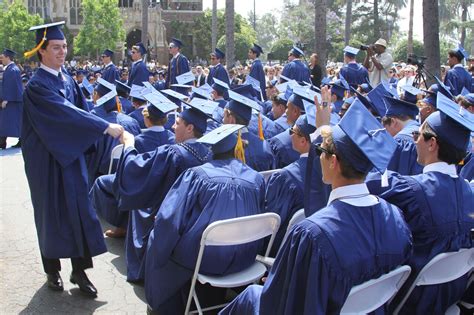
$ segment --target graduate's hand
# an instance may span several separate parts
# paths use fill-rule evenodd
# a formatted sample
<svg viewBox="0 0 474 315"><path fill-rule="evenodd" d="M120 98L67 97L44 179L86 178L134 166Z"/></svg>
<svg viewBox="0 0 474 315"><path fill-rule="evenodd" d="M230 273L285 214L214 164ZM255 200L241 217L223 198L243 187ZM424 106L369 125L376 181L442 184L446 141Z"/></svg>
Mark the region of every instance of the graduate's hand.
<svg viewBox="0 0 474 315"><path fill-rule="evenodd" d="M1 102L1 108L4 109L6 108L8 101L5 101L5 100Z"/></svg>
<svg viewBox="0 0 474 315"><path fill-rule="evenodd" d="M326 86L325 86L321 88L321 94L322 102L320 105L316 95L314 101L314 102L316 106L316 127L318 128L324 125L329 125L330 121L330 115L332 110L330 105L331 103L331 93L328 87Z"/></svg>
<svg viewBox="0 0 474 315"><path fill-rule="evenodd" d="M121 125L110 123L106 131L106 133L113 137L113 138L117 138L122 135L123 131L124 133L124 129Z"/></svg>
<svg viewBox="0 0 474 315"><path fill-rule="evenodd" d="M129 147L133 147L135 142L134 137L132 134L126 131L124 131L120 139L120 143L124 144L124 145L125 148Z"/></svg>

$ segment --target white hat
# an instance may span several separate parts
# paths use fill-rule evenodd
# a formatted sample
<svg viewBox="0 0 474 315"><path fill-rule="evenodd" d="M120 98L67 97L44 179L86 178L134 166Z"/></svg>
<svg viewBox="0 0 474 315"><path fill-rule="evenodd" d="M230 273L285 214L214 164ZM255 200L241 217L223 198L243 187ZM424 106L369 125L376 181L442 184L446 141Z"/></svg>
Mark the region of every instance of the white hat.
<svg viewBox="0 0 474 315"><path fill-rule="evenodd" d="M382 46L386 48L387 47L387 43L386 40L385 40L381 38L377 40L374 44L374 45L378 45Z"/></svg>

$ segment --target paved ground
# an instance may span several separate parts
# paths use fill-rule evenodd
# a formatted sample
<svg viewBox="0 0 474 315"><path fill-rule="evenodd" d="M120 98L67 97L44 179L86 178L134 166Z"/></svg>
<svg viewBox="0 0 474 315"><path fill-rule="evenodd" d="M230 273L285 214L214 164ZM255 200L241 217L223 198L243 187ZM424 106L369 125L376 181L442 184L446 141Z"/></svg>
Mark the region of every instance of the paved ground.
<svg viewBox="0 0 474 315"><path fill-rule="evenodd" d="M29 190L23 167L23 161L20 150L11 148L6 150L0 150L0 314L88 314L92 313L103 314L143 314L146 310L146 306L143 287L130 284L125 280L126 266L125 268L123 240L106 239L109 252L94 258L94 268L87 271L89 277L99 291L98 298L92 299L82 296L78 288L69 282L69 277L71 270L70 260L62 260L62 268L61 275L64 281L65 291L60 293L50 291L46 286L38 246L32 207ZM17 139L9 139L8 146L15 144ZM109 227L103 225L104 230Z"/></svg>

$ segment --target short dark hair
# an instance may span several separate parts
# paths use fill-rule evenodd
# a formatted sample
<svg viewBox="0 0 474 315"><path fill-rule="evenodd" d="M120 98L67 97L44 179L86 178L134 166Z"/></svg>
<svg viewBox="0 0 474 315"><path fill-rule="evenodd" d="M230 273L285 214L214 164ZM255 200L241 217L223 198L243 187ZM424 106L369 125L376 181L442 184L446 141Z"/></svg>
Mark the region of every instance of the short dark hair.
<svg viewBox="0 0 474 315"><path fill-rule="evenodd" d="M450 57L454 57L460 62L461 62L463 58L460 59L460 56L458 51L454 50L450 50L448 53L449 58Z"/></svg>
<svg viewBox="0 0 474 315"><path fill-rule="evenodd" d="M272 103L274 102L278 104L278 105L282 105L286 107L287 103L288 102L283 99L278 96L280 95L273 95L271 98Z"/></svg>
<svg viewBox="0 0 474 315"><path fill-rule="evenodd" d="M190 123L187 122L186 120L182 119L182 122L183 120L185 126L188 126L190 124L193 125L193 133L194 137L198 139L202 137L203 136L203 132L202 134L199 130L198 131L194 124Z"/></svg>
<svg viewBox="0 0 474 315"><path fill-rule="evenodd" d="M47 40L41 45L40 49L45 49L43 50L47 49L47 47L49 44L49 40ZM42 57L38 49L37 54L36 52L38 58L41 63L42 61Z"/></svg>
<svg viewBox="0 0 474 315"><path fill-rule="evenodd" d="M402 121L406 121L412 119L414 119L414 117L404 114L400 114L398 115L384 116L382 119L382 125L391 125L392 123L393 118L396 118Z"/></svg>
<svg viewBox="0 0 474 315"><path fill-rule="evenodd" d="M224 110L228 111L228 113L234 117L236 121L236 125L237 124L248 126L250 122L251 121L246 120L239 115L231 111L231 110L227 108Z"/></svg>
<svg viewBox="0 0 474 315"><path fill-rule="evenodd" d="M439 148L438 151L438 159L445 162L449 164L458 164L464 159L467 154L466 150L459 149L455 147L448 142L440 138L432 128L427 124L429 123L424 123L421 128L421 133L425 141L427 141L433 137L435 137Z"/></svg>
<svg viewBox="0 0 474 315"><path fill-rule="evenodd" d="M474 106L474 103L468 101L463 95L459 95L458 97L457 95L456 102L457 102L463 107L467 109L468 108L472 106Z"/></svg>
<svg viewBox="0 0 474 315"><path fill-rule="evenodd" d="M213 159L215 160L219 160L234 159L235 157L234 148L232 148L232 149L226 152L219 153L213 154Z"/></svg>

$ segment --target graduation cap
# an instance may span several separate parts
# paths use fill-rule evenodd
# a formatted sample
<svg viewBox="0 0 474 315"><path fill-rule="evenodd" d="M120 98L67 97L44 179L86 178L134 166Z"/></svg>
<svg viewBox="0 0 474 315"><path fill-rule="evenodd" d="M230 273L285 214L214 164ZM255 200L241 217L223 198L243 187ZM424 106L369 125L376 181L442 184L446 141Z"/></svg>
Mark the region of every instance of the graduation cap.
<svg viewBox="0 0 474 315"><path fill-rule="evenodd" d="M190 124L193 124L195 129L199 131L200 133L204 134L207 128L207 120L212 118L206 113L209 112L209 106L207 105L195 103L194 104L190 103L184 103L190 107L182 111L179 116L180 117Z"/></svg>
<svg viewBox="0 0 474 315"><path fill-rule="evenodd" d="M385 104L382 99L378 104L377 102L378 106L367 97L363 95L359 92L353 88L351 88L354 93L355 93L358 100L368 109L372 109L375 115L379 117L383 117L384 116L386 112L386 108Z"/></svg>
<svg viewBox="0 0 474 315"><path fill-rule="evenodd" d="M287 88L287 90L283 93L279 93L277 96L277 97L280 101L280 103L284 103L285 106L285 108L289 99L293 93L293 90L291 88Z"/></svg>
<svg viewBox="0 0 474 315"><path fill-rule="evenodd" d="M349 88L345 86L341 80L337 80L332 83L331 92L332 93L336 95L340 98L344 98L345 94L345 93ZM347 81L346 82L347 84Z"/></svg>
<svg viewBox="0 0 474 315"><path fill-rule="evenodd" d="M109 82L101 78L100 77L97 81L97 83L98 83L95 88L96 91L101 97L95 102L97 106L104 105L106 108L106 110L111 110L117 106L115 101L114 100L115 96L117 96L117 92L115 86Z"/></svg>
<svg viewBox="0 0 474 315"><path fill-rule="evenodd" d="M218 94L223 95L224 95L226 91L230 89L229 85L227 83L216 78L214 78L214 82L212 86L212 89L216 91Z"/></svg>
<svg viewBox="0 0 474 315"><path fill-rule="evenodd" d="M292 88L299 85L298 84L297 81L293 80L290 80L283 83L279 84L278 84L275 86L280 93L286 92L288 88ZM280 78L282 77L281 75Z"/></svg>
<svg viewBox="0 0 474 315"><path fill-rule="evenodd" d="M465 49L459 44L458 47L457 47L454 49L453 50L456 54L458 56L459 60L468 59L469 55Z"/></svg>
<svg viewBox="0 0 474 315"><path fill-rule="evenodd" d="M173 84L169 85L172 87L176 87L180 88L189 89L193 87L192 85L180 84Z"/></svg>
<svg viewBox="0 0 474 315"><path fill-rule="evenodd" d="M166 114L177 109L179 107L178 106L168 100L167 99L165 103L157 94L153 93L148 93L144 95L144 98L151 104L147 106L149 113L150 113L155 117L160 118L162 118L166 117Z"/></svg>
<svg viewBox="0 0 474 315"><path fill-rule="evenodd" d="M437 105L438 111L430 115L426 120L427 124L433 129L440 138L449 143L458 149L467 151L471 136L471 133L474 129L474 115L438 91L437 100Z"/></svg>
<svg viewBox="0 0 474 315"><path fill-rule="evenodd" d="M127 85L118 80L115 80L117 92L119 92L126 93L126 94L130 93L131 88Z"/></svg>
<svg viewBox="0 0 474 315"><path fill-rule="evenodd" d="M203 99L208 100L212 99L211 94L210 92L204 89L193 87L192 88L192 92L193 94L191 96L192 99L199 98Z"/></svg>
<svg viewBox="0 0 474 315"><path fill-rule="evenodd" d="M190 104L195 107L199 108L201 111L210 116L212 116L215 110L218 106L219 104L216 102L209 100L202 99L198 98L196 98L188 102L183 102L186 104Z"/></svg>
<svg viewBox="0 0 474 315"><path fill-rule="evenodd" d="M102 54L102 56L110 57L112 58L114 54L114 52L113 51L109 49L105 49Z"/></svg>
<svg viewBox="0 0 474 315"><path fill-rule="evenodd" d="M132 48L136 49L141 55L145 55L147 52L147 50L145 46L142 42L139 42L134 45L133 46Z"/></svg>
<svg viewBox="0 0 474 315"><path fill-rule="evenodd" d="M29 58L35 54L47 40L64 40L65 37L60 27L65 24L65 21L50 23L31 27L28 31L36 31L36 47L31 50L24 53L24 58Z"/></svg>
<svg viewBox="0 0 474 315"><path fill-rule="evenodd" d="M22 82L28 82L29 78L27 74L23 74L21 77Z"/></svg>
<svg viewBox="0 0 474 315"><path fill-rule="evenodd" d="M301 112L305 112L305 109L303 101L305 99L310 102L314 102L314 97L317 96L320 102L321 98L320 94L308 88L299 87L295 87L292 92L294 92L293 93L287 101L291 103L299 108Z"/></svg>
<svg viewBox="0 0 474 315"><path fill-rule="evenodd" d="M147 91L147 88L143 86L132 84L132 86L130 92L130 97L143 101L147 101L146 100L143 96L144 92Z"/></svg>
<svg viewBox="0 0 474 315"><path fill-rule="evenodd" d="M178 83L182 85L187 84L194 81L195 79L195 77L191 70L188 72L187 72L177 76L176 79Z"/></svg>
<svg viewBox="0 0 474 315"><path fill-rule="evenodd" d="M360 86L360 87L362 91L362 92L366 93L370 92L373 88L370 83L362 83Z"/></svg>
<svg viewBox="0 0 474 315"><path fill-rule="evenodd" d="M315 116L308 119L307 115L300 115L295 123L301 133L309 137L310 137L310 135L316 131L315 123ZM313 121L310 120L314 119Z"/></svg>
<svg viewBox="0 0 474 315"><path fill-rule="evenodd" d="M290 54L291 54L297 58L304 56L304 52L299 48L297 46L293 46L291 50L290 49Z"/></svg>
<svg viewBox="0 0 474 315"><path fill-rule="evenodd" d="M96 92L101 96L103 96L112 91L115 91L115 95L117 95L116 93L116 89L115 85L101 78L98 78L96 87L95 88Z"/></svg>
<svg viewBox="0 0 474 315"><path fill-rule="evenodd" d="M244 120L249 122L251 119L252 109L253 109L259 112L261 110L259 105L254 101L249 98L235 92L231 90L228 91L230 100L225 107L242 118Z"/></svg>
<svg viewBox="0 0 474 315"><path fill-rule="evenodd" d="M205 135L196 141L198 142L208 144L212 146L212 150L214 154L222 153L230 151L234 149L237 144L238 137L235 133L246 126L242 125L234 124L224 124Z"/></svg>
<svg viewBox="0 0 474 315"><path fill-rule="evenodd" d="M246 97L250 99L253 99L257 97L257 92L253 87L251 84L242 84L231 90L234 92Z"/></svg>
<svg viewBox="0 0 474 315"><path fill-rule="evenodd" d="M248 85L248 84L252 86L256 91L260 93L262 92L260 86L260 81L259 81L251 76L249 75L247 75L244 84Z"/></svg>
<svg viewBox="0 0 474 315"><path fill-rule="evenodd" d="M342 74L339 74L339 79L340 83L339 84L347 91L351 90L350 89L350 85L349 84ZM339 83L334 83L337 84Z"/></svg>
<svg viewBox="0 0 474 315"><path fill-rule="evenodd" d="M89 95L89 96L93 94L94 88L94 86L87 80L83 80L81 84L81 88L82 87L86 90Z"/></svg>
<svg viewBox="0 0 474 315"><path fill-rule="evenodd" d="M359 51L359 49L358 49L350 46L346 46L343 50L346 56L354 58L358 53Z"/></svg>
<svg viewBox="0 0 474 315"><path fill-rule="evenodd" d="M361 172L366 173L375 167L377 171L383 174L396 149L397 145L394 139L357 98L347 111L344 116L338 124L332 128L332 137L338 153L346 160L357 170Z"/></svg>
<svg viewBox="0 0 474 315"><path fill-rule="evenodd" d="M438 92L440 92L447 97L451 99L454 99L454 97L452 93L450 92L450 88L445 85L437 76L434 76L437 82L438 90Z"/></svg>
<svg viewBox="0 0 474 315"><path fill-rule="evenodd" d="M219 49L217 48L216 47L213 53L212 51L211 55L215 56L218 59L223 59L225 57L225 53Z"/></svg>
<svg viewBox="0 0 474 315"><path fill-rule="evenodd" d="M383 96L387 109L385 116L392 117L390 116L406 115L410 117L416 117L417 114L418 116L419 110L418 108L415 104L391 97L385 96Z"/></svg>
<svg viewBox="0 0 474 315"><path fill-rule="evenodd" d="M171 38L171 43L169 45L170 48L175 47L180 48L184 46L181 40L176 38Z"/></svg>
<svg viewBox="0 0 474 315"><path fill-rule="evenodd" d="M390 84L386 81L383 81L378 85L382 85L383 87L392 97L399 98L396 88L392 85Z"/></svg>
<svg viewBox="0 0 474 315"><path fill-rule="evenodd" d="M417 96L418 94L422 94L422 91L419 89L413 86L409 85L405 85L401 87L405 92L404 95L404 100L408 102L416 104L417 100Z"/></svg>
<svg viewBox="0 0 474 315"><path fill-rule="evenodd" d="M170 89L164 89L166 90L161 90L161 93L165 94L168 98L168 96L173 98L175 100L180 100L180 101L184 100L188 98L188 96L182 94Z"/></svg>
<svg viewBox="0 0 474 315"><path fill-rule="evenodd" d="M260 56L259 55L264 53L262 48L258 45L254 43L253 45L254 46L249 49L258 55L256 56Z"/></svg>
<svg viewBox="0 0 474 315"><path fill-rule="evenodd" d="M10 49L6 48L5 48L2 53L4 55L10 58L11 59L13 59L16 54L16 52Z"/></svg>

